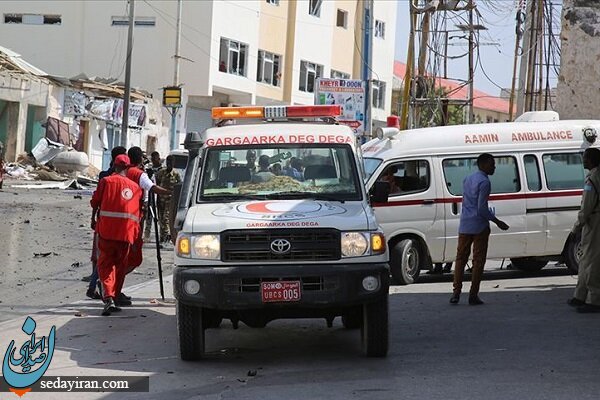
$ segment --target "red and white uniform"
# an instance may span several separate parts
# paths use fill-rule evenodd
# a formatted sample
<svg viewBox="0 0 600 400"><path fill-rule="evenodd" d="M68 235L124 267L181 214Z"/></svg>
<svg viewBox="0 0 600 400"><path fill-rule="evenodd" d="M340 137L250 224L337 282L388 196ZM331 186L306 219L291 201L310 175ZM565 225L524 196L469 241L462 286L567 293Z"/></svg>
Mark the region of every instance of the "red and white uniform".
<svg viewBox="0 0 600 400"><path fill-rule="evenodd" d="M103 295L105 299L110 297L115 298L121 291L125 276L129 269L128 260L131 247L140 235L140 207L142 191L138 185L129 179L119 174L114 174L99 181L98 186L91 199L91 206L99 211L95 230L99 237L98 242L98 259L97 264L99 276L103 285Z"/></svg>

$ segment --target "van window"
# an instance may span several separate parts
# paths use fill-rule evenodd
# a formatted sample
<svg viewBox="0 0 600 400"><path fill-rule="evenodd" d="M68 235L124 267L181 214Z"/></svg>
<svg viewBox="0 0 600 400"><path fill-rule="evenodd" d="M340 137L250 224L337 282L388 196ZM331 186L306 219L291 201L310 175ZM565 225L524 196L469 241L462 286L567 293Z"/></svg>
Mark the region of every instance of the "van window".
<svg viewBox="0 0 600 400"><path fill-rule="evenodd" d="M533 155L524 155L524 161L526 176L528 188L531 191L540 191L542 187L539 167L537 157Z"/></svg>
<svg viewBox="0 0 600 400"><path fill-rule="evenodd" d="M504 156L502 157L494 157L496 164L496 169L494 175L490 176L491 186L491 194L506 193L514 193L520 191L520 183L516 160L513 156ZM442 165L448 191L453 195L458 196L462 196L462 184L465 177L478 170L477 163L477 157L471 158L463 158L447 159L443 160Z"/></svg>
<svg viewBox="0 0 600 400"><path fill-rule="evenodd" d="M368 180L375 171L383 161L382 159L372 158L366 158L366 157L363 159L365 172L366 175L365 180Z"/></svg>
<svg viewBox="0 0 600 400"><path fill-rule="evenodd" d="M582 187L585 177L581 153L556 153L554 154L544 154L542 158L547 182L548 190L554 190L579 189Z"/></svg>
<svg viewBox="0 0 600 400"><path fill-rule="evenodd" d="M406 160L408 161L396 162L391 164L386 167L378 179L380 181L387 181L390 185L390 196L396 196L408 194L412 194L422 192L428 189L430 185L430 176L429 163L424 160Z"/></svg>

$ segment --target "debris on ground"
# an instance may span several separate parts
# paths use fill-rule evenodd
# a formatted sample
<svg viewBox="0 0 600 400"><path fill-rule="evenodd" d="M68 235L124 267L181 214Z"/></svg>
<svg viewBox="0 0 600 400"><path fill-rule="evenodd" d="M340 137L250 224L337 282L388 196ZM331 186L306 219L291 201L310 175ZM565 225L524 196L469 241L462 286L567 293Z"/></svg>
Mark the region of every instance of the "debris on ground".
<svg viewBox="0 0 600 400"><path fill-rule="evenodd" d="M53 252L45 252L43 253L34 253L34 258L38 258L47 257L51 255L57 256L60 254Z"/></svg>
<svg viewBox="0 0 600 400"><path fill-rule="evenodd" d="M79 268L81 266L81 262L77 261L78 262L75 262L71 264L71 268Z"/></svg>

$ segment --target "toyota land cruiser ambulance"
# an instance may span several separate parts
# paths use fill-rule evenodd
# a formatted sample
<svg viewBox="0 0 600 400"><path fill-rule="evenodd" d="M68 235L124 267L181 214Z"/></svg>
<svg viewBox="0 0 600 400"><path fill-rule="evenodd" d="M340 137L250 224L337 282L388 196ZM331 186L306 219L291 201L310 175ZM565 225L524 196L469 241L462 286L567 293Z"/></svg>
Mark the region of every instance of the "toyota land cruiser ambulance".
<svg viewBox="0 0 600 400"><path fill-rule="evenodd" d="M418 276L421 269L429 269L433 263L455 261L462 196L462 180L477 169L476 158L481 153L491 153L496 159L496 172L490 177L492 192L488 203L496 215L510 226L509 231L501 231L492 224L487 258L498 259L510 258L513 266L522 270L536 271L544 267L550 259L564 261L569 269L575 273L578 269L578 238L570 235L580 204L585 175L581 154L589 146L598 146L596 139L600 121L592 120L560 120L556 112L533 112L522 115L516 122L436 127L402 131L392 128L383 128L378 138L363 144L363 150L368 188L385 179L392 187L388 201L373 204L377 219L384 231L390 251L390 266L393 279L404 284L412 283Z"/></svg>
<svg viewBox="0 0 600 400"><path fill-rule="evenodd" d="M325 318L330 326L335 316L341 316L346 328L361 328L363 348L367 356L386 356L388 347L388 300L389 272L386 242L369 204L363 178L363 164L354 134L349 127L337 124L335 118L341 114L340 106L278 106L268 107L214 108L212 114L218 125L201 133L189 133L184 144L189 151L188 164L179 200L175 226L179 230L175 251L174 283L180 356L185 360L202 359L205 349L205 329L219 326L223 318L230 318L235 329L240 321L251 327L263 327L270 321L281 318Z"/></svg>

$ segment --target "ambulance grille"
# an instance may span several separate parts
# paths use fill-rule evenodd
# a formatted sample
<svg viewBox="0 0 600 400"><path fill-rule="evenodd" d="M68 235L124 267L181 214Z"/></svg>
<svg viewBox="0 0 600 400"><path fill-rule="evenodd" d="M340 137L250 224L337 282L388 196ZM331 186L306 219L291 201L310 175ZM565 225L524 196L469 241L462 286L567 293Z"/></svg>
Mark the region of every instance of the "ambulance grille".
<svg viewBox="0 0 600 400"><path fill-rule="evenodd" d="M260 230L226 231L221 234L221 242L222 260L226 262L257 262L268 261L272 262L287 261L326 261L337 260L341 259L340 238L340 232L333 229L295 229L293 230ZM272 251L271 244L277 239L287 241L291 244L290 250L284 254L278 254Z"/></svg>

